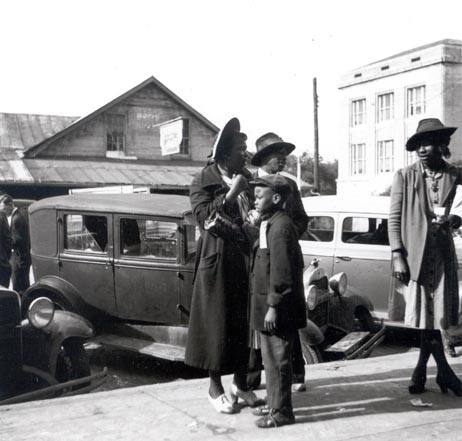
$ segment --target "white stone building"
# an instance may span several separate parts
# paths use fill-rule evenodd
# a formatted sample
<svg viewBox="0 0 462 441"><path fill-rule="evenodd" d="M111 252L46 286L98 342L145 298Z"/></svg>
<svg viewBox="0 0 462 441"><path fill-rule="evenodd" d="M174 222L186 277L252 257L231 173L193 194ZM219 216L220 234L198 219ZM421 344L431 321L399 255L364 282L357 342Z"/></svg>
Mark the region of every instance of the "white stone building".
<svg viewBox="0 0 462 441"><path fill-rule="evenodd" d="M442 40L431 44L400 53L354 70L346 74L341 78L339 87L341 100L341 127L339 153L339 173L337 191L339 195L380 194L388 189L395 171L415 161L415 155L405 151L405 142L414 132L420 119L428 117L437 117L446 125L462 126L462 40ZM451 144L452 160L462 160L462 127L453 135Z"/></svg>

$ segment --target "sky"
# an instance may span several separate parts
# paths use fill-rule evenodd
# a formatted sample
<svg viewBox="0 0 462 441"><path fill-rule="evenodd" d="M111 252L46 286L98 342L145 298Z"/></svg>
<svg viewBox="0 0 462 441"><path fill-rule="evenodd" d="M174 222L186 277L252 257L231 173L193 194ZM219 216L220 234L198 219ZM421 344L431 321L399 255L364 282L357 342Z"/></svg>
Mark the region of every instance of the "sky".
<svg viewBox="0 0 462 441"><path fill-rule="evenodd" d="M313 152L313 78L317 77L319 102L319 125L320 155L329 160L338 157L338 128L340 116L338 82L341 75L351 70L405 50L446 38L462 39L462 2L455 0L429 1L425 0L351 1L245 0L132 0L128 1L110 0L2 0L0 4L0 34L2 60L0 74L0 112L84 116L153 75L220 128L232 116L240 118L242 130L248 134L249 150L254 150L255 138L270 130L297 146L296 153Z"/></svg>

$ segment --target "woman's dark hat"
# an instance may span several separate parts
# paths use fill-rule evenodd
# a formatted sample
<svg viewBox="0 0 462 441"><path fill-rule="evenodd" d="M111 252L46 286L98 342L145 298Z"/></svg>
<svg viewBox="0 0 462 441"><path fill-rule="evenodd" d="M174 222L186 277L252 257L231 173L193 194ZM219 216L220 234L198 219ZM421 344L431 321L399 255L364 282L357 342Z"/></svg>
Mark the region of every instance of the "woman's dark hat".
<svg viewBox="0 0 462 441"><path fill-rule="evenodd" d="M230 148L235 134L240 132L240 123L237 117L233 117L228 121L218 134L216 139L211 153L209 156L214 159L219 159L226 155L225 154Z"/></svg>
<svg viewBox="0 0 462 441"><path fill-rule="evenodd" d="M260 167L264 162L266 157L274 153L282 151L287 155L288 155L295 149L295 145L290 143L284 142L277 134L270 132L263 135L256 140L257 151L251 160L251 164Z"/></svg>
<svg viewBox="0 0 462 441"><path fill-rule="evenodd" d="M444 126L440 120L436 118L427 118L419 121L417 129L415 134L410 137L406 143L406 150L410 151L414 151L421 145L421 141L426 139L440 135L445 136L451 136L457 129L457 127L452 127Z"/></svg>

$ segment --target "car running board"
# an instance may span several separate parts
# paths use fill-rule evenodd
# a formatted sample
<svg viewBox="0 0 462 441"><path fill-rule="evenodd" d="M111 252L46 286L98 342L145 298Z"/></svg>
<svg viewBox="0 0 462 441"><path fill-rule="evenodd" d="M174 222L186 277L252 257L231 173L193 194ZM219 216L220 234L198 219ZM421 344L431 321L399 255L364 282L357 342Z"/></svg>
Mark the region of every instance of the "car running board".
<svg viewBox="0 0 462 441"><path fill-rule="evenodd" d="M120 336L112 334L102 334L91 340L104 346L116 349L120 349L134 352L162 359L178 362L184 362L185 354L185 349L184 347L133 338Z"/></svg>

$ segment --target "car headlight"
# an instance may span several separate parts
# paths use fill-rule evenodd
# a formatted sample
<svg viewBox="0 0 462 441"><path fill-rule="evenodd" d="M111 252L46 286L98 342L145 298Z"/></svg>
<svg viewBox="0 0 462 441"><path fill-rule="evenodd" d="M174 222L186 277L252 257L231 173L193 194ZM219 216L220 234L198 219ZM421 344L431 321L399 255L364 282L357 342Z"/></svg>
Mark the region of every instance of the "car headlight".
<svg viewBox="0 0 462 441"><path fill-rule="evenodd" d="M317 287L313 285L309 285L307 289L305 289L305 297L307 306L309 310L313 310L315 308L317 301Z"/></svg>
<svg viewBox="0 0 462 441"><path fill-rule="evenodd" d="M337 274L336 274L329 279L329 285L332 290L337 293L341 295L342 295L346 292L348 283L346 273L342 272Z"/></svg>
<svg viewBox="0 0 462 441"><path fill-rule="evenodd" d="M39 297L31 302L27 314L29 320L32 325L37 328L43 328L49 325L53 318L55 310L55 305L49 298L45 297Z"/></svg>

